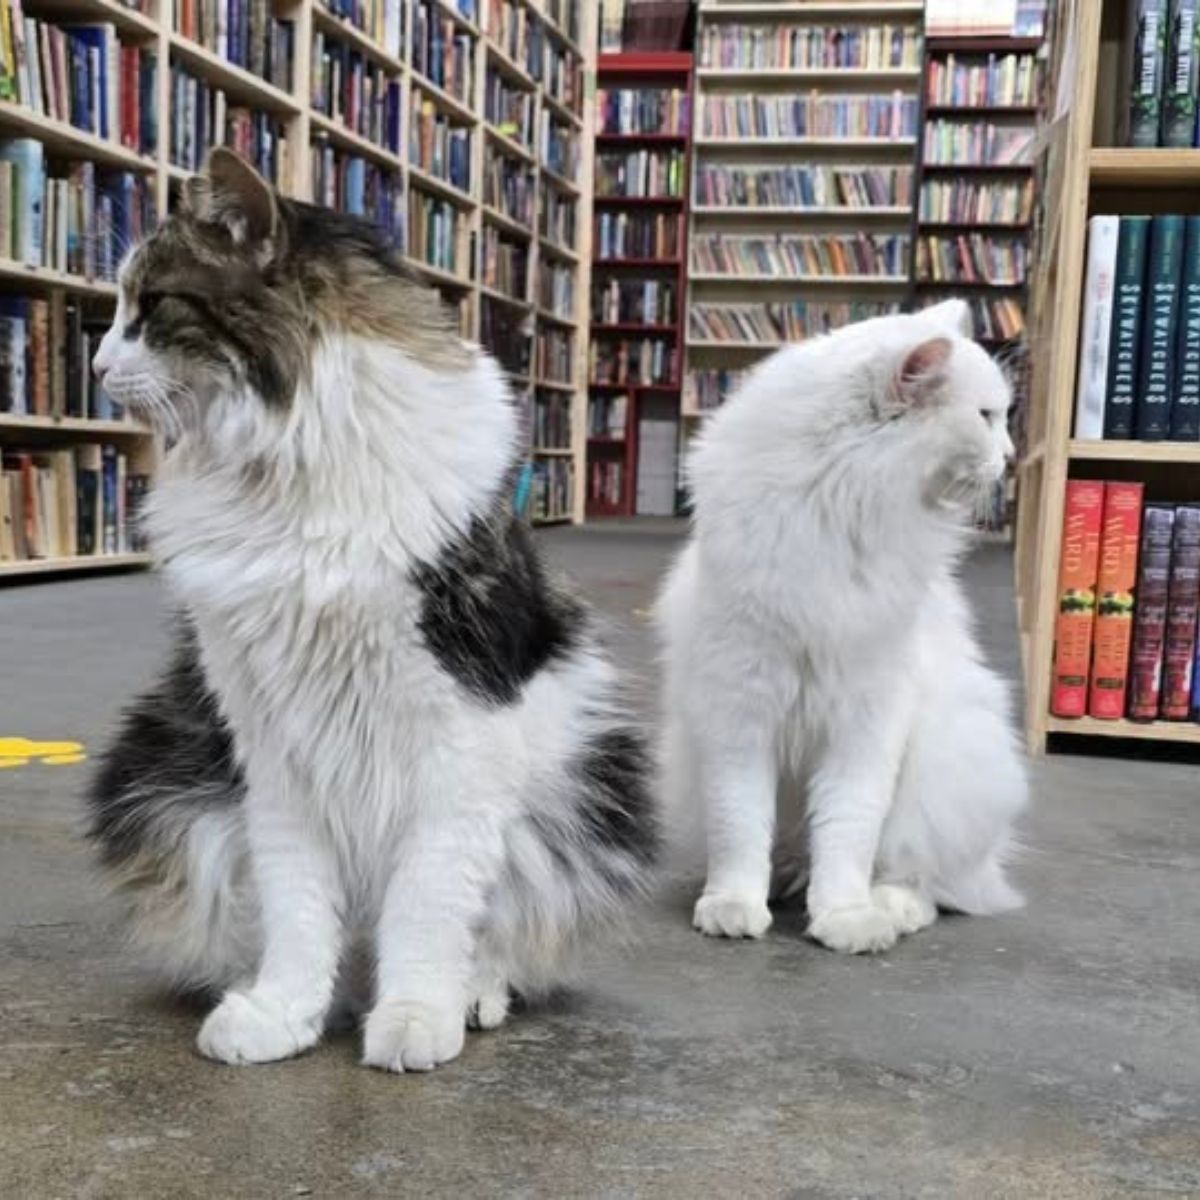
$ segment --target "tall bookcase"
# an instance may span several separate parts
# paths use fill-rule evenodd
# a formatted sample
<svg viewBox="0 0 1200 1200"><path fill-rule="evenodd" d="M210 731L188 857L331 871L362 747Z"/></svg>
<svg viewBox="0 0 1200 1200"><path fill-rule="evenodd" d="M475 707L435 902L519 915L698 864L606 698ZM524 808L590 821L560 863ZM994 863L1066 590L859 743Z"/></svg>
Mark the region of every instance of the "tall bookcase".
<svg viewBox="0 0 1200 1200"><path fill-rule="evenodd" d="M662 124L670 128L606 130L597 112L596 162L611 167L612 180L596 179L592 318L590 333L587 516L633 516L638 508L639 472L648 465L640 460L641 419L653 410L667 417L667 426L679 420L687 262L687 217L691 172L692 54L681 52L648 52L601 55L597 72L599 86L609 92L639 92L680 98L674 120L665 115ZM654 246L642 241L636 253L620 252L630 243L617 240L617 226L624 221L634 242L663 227ZM640 288L643 296L653 287L660 294L650 305L654 311L621 311ZM674 503L675 471L672 460L669 483L671 508ZM619 300L615 315L605 297L615 292ZM642 124L631 110L628 125Z"/></svg>
<svg viewBox="0 0 1200 1200"><path fill-rule="evenodd" d="M783 0L777 3L700 0L697 51L687 344L684 414L693 419L721 402L743 371L780 345L831 325L898 306L909 297L914 163L918 138L923 4L918 0ZM852 30L858 39L838 38L838 44L878 42L872 50L850 51L854 66L828 62L830 40L813 30ZM902 61L893 61L891 32L905 41ZM779 111L789 95L802 118ZM795 187L802 177L810 182L803 193Z"/></svg>
<svg viewBox="0 0 1200 1200"><path fill-rule="evenodd" d="M198 123L187 88L219 89L229 132L215 141L265 136L233 129L234 110L247 110L246 122L268 130L278 189L288 197L356 206L355 179L375 217L405 242L406 259L458 312L462 332L498 353L528 416L533 521L582 521L586 428L585 366L590 264L592 92L596 0L391 0L343 6L355 21L316 0L274 5L274 16L291 24L288 87L270 82L181 32L198 19L196 6L184 0L145 0L139 10L113 0L56 0L25 7L47 25L108 24L122 44L135 45L157 64L152 106L158 134L145 153L40 113L28 104L0 99L0 139L31 138L41 142L50 165L84 163L138 173L152 183L156 210L162 215L206 146L188 147ZM31 417L0 413L0 447L42 450L100 441L121 447L133 471L152 472L156 455L151 431L133 421L78 420L59 415L62 397L51 396L51 412ZM358 70L373 70L381 90L390 85L399 106L398 126L388 130L346 120L349 110L326 112L313 86L314 54L322 48L357 55ZM112 309L114 282L2 260L0 292L24 296L70 295L98 318ZM142 565L142 553L0 562L0 577ZM462 147L451 164L449 146L457 139Z"/></svg>
<svg viewBox="0 0 1200 1200"><path fill-rule="evenodd" d="M1031 339L1035 348L1027 452L1020 468L1021 503L1018 511L1016 556L1019 618L1026 684L1025 724L1030 749L1041 753L1053 738L1083 744L1098 738L1200 745L1200 723L1055 718L1049 712L1066 480L1070 478L1142 481L1149 499L1190 500L1200 497L1200 443L1082 440L1072 438L1084 279L1087 217L1093 214L1200 213L1200 149L1126 149L1111 145L1125 30L1125 2L1098 4L1082 2L1063 6L1064 25L1054 43L1058 54L1069 50L1066 69L1059 68L1054 120L1046 139L1046 219L1031 297Z"/></svg>

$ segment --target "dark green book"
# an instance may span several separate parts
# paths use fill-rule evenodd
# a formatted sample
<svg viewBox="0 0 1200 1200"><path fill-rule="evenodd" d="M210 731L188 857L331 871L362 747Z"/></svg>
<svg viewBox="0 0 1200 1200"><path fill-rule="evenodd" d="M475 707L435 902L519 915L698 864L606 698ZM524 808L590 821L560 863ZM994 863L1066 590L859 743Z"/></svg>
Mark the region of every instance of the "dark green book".
<svg viewBox="0 0 1200 1200"><path fill-rule="evenodd" d="M1197 123L1197 101L1200 88L1200 22L1196 19L1200 13L1200 0L1170 0L1166 66L1163 84L1163 108L1160 144L1169 147L1190 147L1194 145Z"/></svg>
<svg viewBox="0 0 1200 1200"><path fill-rule="evenodd" d="M1186 232L1179 295L1179 312L1175 354L1175 376L1168 437L1176 441L1200 441L1200 216L1188 216L1186 220Z"/></svg>
<svg viewBox="0 0 1200 1200"><path fill-rule="evenodd" d="M1108 361L1108 382L1104 421L1104 439L1132 439L1134 427L1134 408L1138 382L1138 367L1146 258L1151 218L1145 216L1121 216L1114 279L1113 306Z"/></svg>
<svg viewBox="0 0 1200 1200"><path fill-rule="evenodd" d="M1183 215L1155 215L1152 219L1147 258L1141 349L1139 355L1139 381L1135 412L1135 435L1138 440L1163 440L1169 432L1179 308L1179 295L1185 231L1185 221Z"/></svg>
<svg viewBox="0 0 1200 1200"><path fill-rule="evenodd" d="M1166 60L1167 0L1127 0L1129 18L1125 47L1129 60L1127 97L1122 131L1124 144L1135 147L1154 147L1158 146L1162 111L1163 76Z"/></svg>

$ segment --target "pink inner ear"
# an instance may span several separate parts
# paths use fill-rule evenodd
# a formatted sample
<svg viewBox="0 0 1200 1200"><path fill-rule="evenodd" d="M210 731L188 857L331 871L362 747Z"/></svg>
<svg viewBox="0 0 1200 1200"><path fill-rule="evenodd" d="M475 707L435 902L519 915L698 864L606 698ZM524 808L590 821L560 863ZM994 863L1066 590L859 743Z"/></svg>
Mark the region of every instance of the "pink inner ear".
<svg viewBox="0 0 1200 1200"><path fill-rule="evenodd" d="M943 336L924 341L909 351L902 364L897 379L897 389L902 399L912 404L920 404L928 399L941 380L953 349L951 340Z"/></svg>

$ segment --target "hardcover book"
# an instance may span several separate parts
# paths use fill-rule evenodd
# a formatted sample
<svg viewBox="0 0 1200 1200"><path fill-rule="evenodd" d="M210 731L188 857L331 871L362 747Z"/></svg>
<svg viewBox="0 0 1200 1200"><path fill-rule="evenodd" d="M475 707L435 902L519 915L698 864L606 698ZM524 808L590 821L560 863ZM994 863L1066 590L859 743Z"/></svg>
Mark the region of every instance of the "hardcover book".
<svg viewBox="0 0 1200 1200"><path fill-rule="evenodd" d="M1104 438L1109 439L1132 439L1134 430L1134 412L1139 374L1139 349L1141 340L1144 280L1151 219L1146 216L1122 216L1120 220L1108 365L1108 383L1104 422Z"/></svg>
<svg viewBox="0 0 1200 1200"><path fill-rule="evenodd" d="M1059 599L1055 625L1054 659L1050 708L1052 714L1061 717L1082 717L1086 711L1090 661L1095 608L1100 534L1105 484L1095 481L1069 480L1067 484L1058 591Z"/></svg>
<svg viewBox="0 0 1200 1200"><path fill-rule="evenodd" d="M1168 434L1172 441L1200 441L1200 217L1190 215L1186 220L1186 231L1180 284L1178 325L1176 334L1174 383Z"/></svg>
<svg viewBox="0 0 1200 1200"><path fill-rule="evenodd" d="M1197 22L1200 0L1170 0L1166 64L1163 91L1162 126L1160 144L1169 147L1192 147L1195 143L1197 120L1197 99L1200 88L1200 29Z"/></svg>
<svg viewBox="0 0 1200 1200"><path fill-rule="evenodd" d="M1088 221L1088 257L1080 340L1080 360L1078 374L1074 434L1077 439L1101 439L1104 435L1105 402L1108 383L1108 361L1112 324L1115 273L1120 223L1118 216L1096 215Z"/></svg>
<svg viewBox="0 0 1200 1200"><path fill-rule="evenodd" d="M1171 720L1185 720L1189 717L1197 636L1197 618L1200 605L1200 505L1183 505L1177 509L1172 547L1163 674L1162 717Z"/></svg>
<svg viewBox="0 0 1200 1200"><path fill-rule="evenodd" d="M1172 534L1176 512L1172 505L1147 504L1143 518L1133 637L1130 659L1130 683L1129 718L1136 720L1154 720L1158 715L1160 706L1164 647L1168 603Z"/></svg>
<svg viewBox="0 0 1200 1200"><path fill-rule="evenodd" d="M1162 83L1166 57L1167 0L1128 0L1129 21L1124 45L1130 57L1127 73L1128 82L1122 131L1124 144L1135 147L1149 148L1158 146L1162 108Z"/></svg>
<svg viewBox="0 0 1200 1200"><path fill-rule="evenodd" d="M1169 431L1181 269L1184 246L1184 217L1174 214L1153 216L1148 253L1142 336L1139 358L1139 384L1135 412L1135 434L1138 440L1163 440Z"/></svg>

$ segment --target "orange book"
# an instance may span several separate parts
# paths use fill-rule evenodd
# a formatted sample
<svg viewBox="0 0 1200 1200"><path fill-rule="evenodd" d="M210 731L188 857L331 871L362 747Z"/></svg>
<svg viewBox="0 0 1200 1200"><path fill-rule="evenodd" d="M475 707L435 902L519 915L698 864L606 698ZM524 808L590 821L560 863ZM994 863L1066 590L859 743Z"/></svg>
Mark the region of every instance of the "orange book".
<svg viewBox="0 0 1200 1200"><path fill-rule="evenodd" d="M1097 608L1088 713L1095 718L1114 720L1125 716L1134 605L1133 593L1136 581L1144 487L1142 483L1109 482L1105 487L1097 592Z"/></svg>
<svg viewBox="0 0 1200 1200"><path fill-rule="evenodd" d="M1080 717L1085 714L1094 622L1101 522L1104 498L1104 483L1096 481L1068 480L1066 487L1066 501L1061 554L1050 712L1059 717Z"/></svg>

